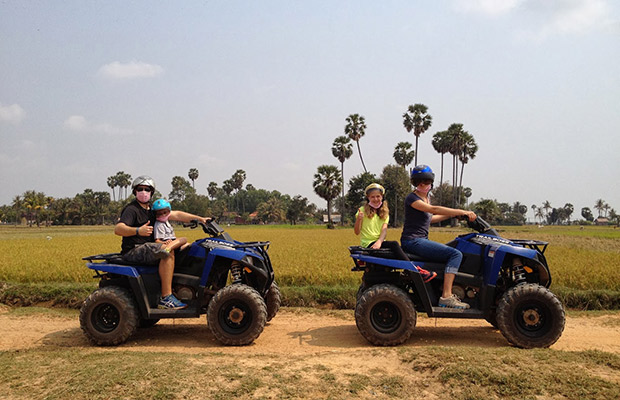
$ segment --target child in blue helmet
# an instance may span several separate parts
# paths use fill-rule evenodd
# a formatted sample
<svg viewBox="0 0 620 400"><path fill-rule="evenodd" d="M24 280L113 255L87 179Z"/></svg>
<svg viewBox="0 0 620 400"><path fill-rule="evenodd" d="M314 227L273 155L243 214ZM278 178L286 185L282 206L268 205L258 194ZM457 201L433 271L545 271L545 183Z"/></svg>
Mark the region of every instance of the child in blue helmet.
<svg viewBox="0 0 620 400"><path fill-rule="evenodd" d="M163 244L156 253L156 255L162 258L167 258L173 250L180 248L182 250L189 246L185 237L176 238L174 230L168 220L171 210L170 203L164 199L158 199L153 204L152 208L155 212L156 216L156 221L154 225L153 232L155 242Z"/></svg>

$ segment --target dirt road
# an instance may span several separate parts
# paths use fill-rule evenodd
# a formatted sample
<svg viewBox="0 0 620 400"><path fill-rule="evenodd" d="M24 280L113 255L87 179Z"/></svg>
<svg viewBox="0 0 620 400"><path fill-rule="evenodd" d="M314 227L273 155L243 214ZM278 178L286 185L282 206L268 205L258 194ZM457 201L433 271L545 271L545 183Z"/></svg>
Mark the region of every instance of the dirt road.
<svg viewBox="0 0 620 400"><path fill-rule="evenodd" d="M209 331L204 317L198 319L162 320L154 328L142 329L125 344L119 347L123 350L189 352L216 350L221 353L303 355L325 352L337 352L344 356L348 352L373 348L357 331L352 311L312 311L293 309L283 309L266 327L262 334L252 345L243 347L228 347L220 345ZM77 315L53 316L42 314L19 316L11 312L5 307L0 310L0 350L21 349L36 347L90 347L80 329ZM465 346L498 347L509 346L501 333L484 321L466 320L432 319L418 314L418 321L414 334L403 346ZM559 341L551 347L558 350L599 350L620 354L620 312L611 315L568 317L565 330Z"/></svg>

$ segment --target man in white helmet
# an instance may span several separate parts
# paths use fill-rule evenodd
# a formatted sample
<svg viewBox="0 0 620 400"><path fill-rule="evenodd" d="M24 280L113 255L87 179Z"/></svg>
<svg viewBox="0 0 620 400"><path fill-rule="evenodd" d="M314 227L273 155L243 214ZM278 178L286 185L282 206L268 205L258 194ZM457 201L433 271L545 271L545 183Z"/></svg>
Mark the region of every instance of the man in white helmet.
<svg viewBox="0 0 620 400"><path fill-rule="evenodd" d="M143 175L135 179L132 184L132 192L136 199L123 209L114 229L114 233L122 237L122 248L121 252L123 259L129 262L143 264L154 264L159 262L159 273L161 281L161 298L157 308L170 309L181 309L188 306L178 300L172 293L172 282L175 259L173 253L162 259L163 252L157 252L163 244L154 242L153 229L155 221L155 213L151 208L151 197L155 190L155 183L149 176ZM181 211L173 210L170 214L169 220L184 222L189 222L195 219L205 223L210 219Z"/></svg>

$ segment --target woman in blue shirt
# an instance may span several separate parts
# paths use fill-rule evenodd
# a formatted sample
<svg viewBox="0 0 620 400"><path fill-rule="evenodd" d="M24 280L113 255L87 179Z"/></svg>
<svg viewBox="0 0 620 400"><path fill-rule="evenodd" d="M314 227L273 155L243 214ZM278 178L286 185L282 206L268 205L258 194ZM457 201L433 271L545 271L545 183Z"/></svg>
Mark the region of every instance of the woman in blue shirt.
<svg viewBox="0 0 620 400"><path fill-rule="evenodd" d="M454 308L469 308L468 304L460 301L457 296L452 293L452 286L462 260L463 255L459 250L440 243L429 240L428 235L430 224L435 223L454 217L465 216L471 221L476 220L476 214L471 211L431 205L429 193L432 188L435 175L428 165L418 165L411 171L411 182L415 188L413 192L409 194L405 200L405 221L401 239L401 246L406 252L415 254L426 259L446 263L442 295L439 301L439 306Z"/></svg>

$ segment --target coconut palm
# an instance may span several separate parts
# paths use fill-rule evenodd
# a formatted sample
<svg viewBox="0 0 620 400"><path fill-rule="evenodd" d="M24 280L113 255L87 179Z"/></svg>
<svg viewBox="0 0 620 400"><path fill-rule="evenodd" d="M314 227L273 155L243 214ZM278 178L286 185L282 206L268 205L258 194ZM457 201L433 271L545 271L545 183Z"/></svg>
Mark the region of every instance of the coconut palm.
<svg viewBox="0 0 620 400"><path fill-rule="evenodd" d="M364 117L357 114L350 114L346 119L345 134L352 140L356 142L361 162L365 172L367 172L361 153L359 142L360 138L364 136L366 127L365 121Z"/></svg>
<svg viewBox="0 0 620 400"><path fill-rule="evenodd" d="M407 168L406 167L412 162L415 156L415 150L411 150L413 145L408 142L399 142L396 146L394 151L393 156L397 164L403 167L406 172Z"/></svg>
<svg viewBox="0 0 620 400"><path fill-rule="evenodd" d="M605 209L606 204L604 200L602 199L598 199L595 204L594 207L598 212L598 217L600 218L602 213Z"/></svg>
<svg viewBox="0 0 620 400"><path fill-rule="evenodd" d="M199 175L199 171L195 168L191 168L188 173L188 176L192 182L192 187L195 188L195 186L194 184Z"/></svg>
<svg viewBox="0 0 620 400"><path fill-rule="evenodd" d="M313 187L316 194L327 201L328 226L332 226L331 215L331 201L338 196L341 188L342 182L336 166L326 165L322 165L318 167L317 172L314 176Z"/></svg>
<svg viewBox="0 0 620 400"><path fill-rule="evenodd" d="M453 157L452 169L453 203L453 207L456 207L457 200L458 166L458 161L460 156L463 152L463 145L467 132L463 130L463 124L454 123L450 125L447 131L447 139L450 144L450 153Z"/></svg>
<svg viewBox="0 0 620 400"><path fill-rule="evenodd" d="M409 134L412 130L416 139L415 144L415 163L417 166L418 150L418 140L420 135L430 128L432 124L432 116L428 114L428 107L423 104L417 104L413 105L409 105L407 110L403 115L403 125Z"/></svg>
<svg viewBox="0 0 620 400"><path fill-rule="evenodd" d="M351 157L353 151L352 148L351 139L347 136L338 136L334 141L332 145L332 152L333 156L339 160L341 164L341 181L345 183L344 176L344 162ZM342 188L342 203L343 217L345 210L345 186L343 183ZM342 216L341 221L341 225L344 225L344 219Z"/></svg>

